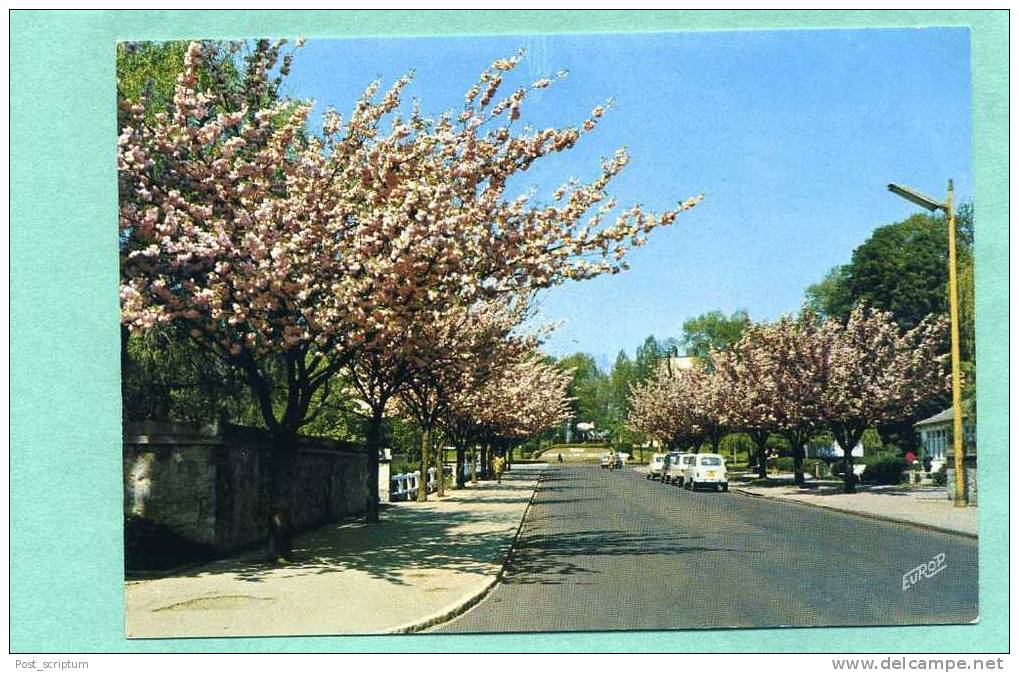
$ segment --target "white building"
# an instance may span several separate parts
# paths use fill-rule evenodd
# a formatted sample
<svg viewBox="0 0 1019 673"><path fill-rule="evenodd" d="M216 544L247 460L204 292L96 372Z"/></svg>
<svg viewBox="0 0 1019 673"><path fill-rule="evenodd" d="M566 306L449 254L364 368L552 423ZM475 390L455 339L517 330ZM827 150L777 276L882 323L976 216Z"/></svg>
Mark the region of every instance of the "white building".
<svg viewBox="0 0 1019 673"><path fill-rule="evenodd" d="M659 360L659 366L661 370L671 376L679 373L680 371L693 369L696 364L696 358L691 356L669 356Z"/></svg>
<svg viewBox="0 0 1019 673"><path fill-rule="evenodd" d="M807 457L823 459L831 459L844 458L845 454L843 450L836 440L832 440L831 444L815 444L807 446ZM852 458L862 458L864 454L863 444L861 439L851 451Z"/></svg>
<svg viewBox="0 0 1019 673"><path fill-rule="evenodd" d="M931 458L931 472L937 472L940 468L945 467L946 483L946 494L949 499L954 499L955 491L955 469L952 443L954 415L953 409L949 408L915 424L914 428L919 435L922 448L922 458ZM974 424L964 411L963 424L963 442L964 486L966 498L971 505L977 505L977 458L976 435Z"/></svg>
<svg viewBox="0 0 1019 673"><path fill-rule="evenodd" d="M936 471L945 461L950 451L952 440L952 428L954 417L953 408L948 408L934 415L915 424L914 428L920 436L920 442L923 448L923 457L929 457L932 462L932 471ZM975 438L973 424L964 415L963 424L963 440L966 455L974 452Z"/></svg>

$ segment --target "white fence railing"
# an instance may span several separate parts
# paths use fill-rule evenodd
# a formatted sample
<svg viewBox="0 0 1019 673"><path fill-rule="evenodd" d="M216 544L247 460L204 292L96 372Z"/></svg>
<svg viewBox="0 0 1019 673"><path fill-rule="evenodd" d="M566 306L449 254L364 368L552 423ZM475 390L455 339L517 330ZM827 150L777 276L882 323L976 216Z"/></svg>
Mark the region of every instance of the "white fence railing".
<svg viewBox="0 0 1019 673"><path fill-rule="evenodd" d="M421 473L419 470L411 473L406 473L393 475L390 480L390 500L405 500L415 498L421 485ZM436 470L434 467L427 470L426 485L428 494L437 490ZM445 469L445 473L451 473L451 469L447 466Z"/></svg>

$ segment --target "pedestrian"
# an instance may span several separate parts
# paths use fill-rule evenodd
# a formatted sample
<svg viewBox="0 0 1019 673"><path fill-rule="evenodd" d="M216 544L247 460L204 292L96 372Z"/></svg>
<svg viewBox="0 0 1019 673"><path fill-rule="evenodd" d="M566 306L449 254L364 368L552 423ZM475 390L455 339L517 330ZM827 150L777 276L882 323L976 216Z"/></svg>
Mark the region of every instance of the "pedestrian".
<svg viewBox="0 0 1019 673"><path fill-rule="evenodd" d="M493 470L495 474L496 478L498 484L501 484L501 479L505 465L505 459L501 455L497 455L493 460Z"/></svg>
<svg viewBox="0 0 1019 673"><path fill-rule="evenodd" d="M561 453L558 453L557 455L557 459L559 463L562 463L563 461L563 457Z"/></svg>
<svg viewBox="0 0 1019 673"><path fill-rule="evenodd" d="M923 467L925 473L931 473L932 461L930 455L926 455L923 459Z"/></svg>

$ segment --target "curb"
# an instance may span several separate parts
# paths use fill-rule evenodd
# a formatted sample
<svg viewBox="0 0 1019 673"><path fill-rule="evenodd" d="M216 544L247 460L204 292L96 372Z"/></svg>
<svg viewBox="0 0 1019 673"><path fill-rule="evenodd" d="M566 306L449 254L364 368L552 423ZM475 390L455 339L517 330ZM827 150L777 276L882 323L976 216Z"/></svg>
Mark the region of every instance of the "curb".
<svg viewBox="0 0 1019 673"><path fill-rule="evenodd" d="M380 632L380 634L413 634L449 621L463 614L482 601L502 579L505 569L519 538L524 522L547 470L547 465L539 474L535 487L524 510L519 523L497 573L480 589L476 593L461 600L425 618Z"/></svg>
<svg viewBox="0 0 1019 673"><path fill-rule="evenodd" d="M748 497L761 498L782 502L796 504L871 520L900 524L930 531L964 537L975 540L979 538L978 533L971 533L954 529L865 512L842 509L814 503L751 492L732 486L731 491Z"/></svg>

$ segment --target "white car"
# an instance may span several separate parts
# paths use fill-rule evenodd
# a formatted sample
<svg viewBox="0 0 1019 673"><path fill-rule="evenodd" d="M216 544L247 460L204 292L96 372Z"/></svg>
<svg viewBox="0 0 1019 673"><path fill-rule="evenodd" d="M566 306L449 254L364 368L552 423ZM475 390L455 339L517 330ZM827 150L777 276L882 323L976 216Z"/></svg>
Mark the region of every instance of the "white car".
<svg viewBox="0 0 1019 673"><path fill-rule="evenodd" d="M661 477L665 462L665 454L656 453L651 457L646 474L646 479L656 479Z"/></svg>
<svg viewBox="0 0 1019 673"><path fill-rule="evenodd" d="M685 470L689 467L695 464L697 454L687 453L680 453L674 461L670 463L668 470L671 484L679 486L683 486L685 482Z"/></svg>
<svg viewBox="0 0 1019 673"><path fill-rule="evenodd" d="M717 490L728 491L728 483L724 458L718 454L707 453L705 454L695 454L694 459L689 465L685 465L683 486L691 491L703 486L711 486Z"/></svg>
<svg viewBox="0 0 1019 673"><path fill-rule="evenodd" d="M684 454L677 451L675 452L669 452L666 456L665 462L661 474L661 479L662 483L675 483L676 479L681 477L680 459Z"/></svg>

